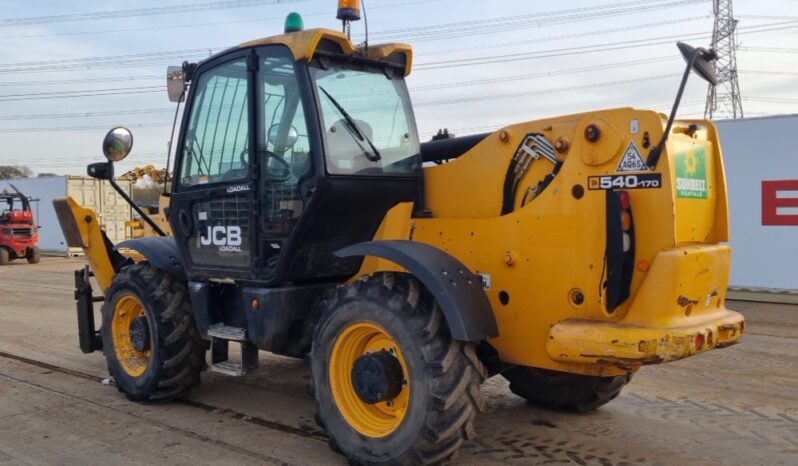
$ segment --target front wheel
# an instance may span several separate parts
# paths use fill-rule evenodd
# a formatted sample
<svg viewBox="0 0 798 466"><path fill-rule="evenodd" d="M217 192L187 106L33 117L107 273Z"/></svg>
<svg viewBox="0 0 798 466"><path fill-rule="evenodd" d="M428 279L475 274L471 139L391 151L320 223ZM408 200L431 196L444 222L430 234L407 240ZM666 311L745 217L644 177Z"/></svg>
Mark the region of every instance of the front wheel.
<svg viewBox="0 0 798 466"><path fill-rule="evenodd" d="M528 403L546 408L568 411L581 412L592 411L610 402L620 394L621 390L631 379L631 375L608 377L588 376L522 366L518 366L501 373L510 383L510 390L515 394L526 399Z"/></svg>
<svg viewBox="0 0 798 466"><path fill-rule="evenodd" d="M440 308L432 296L413 278L403 274L382 273L365 278L339 290L336 297L328 304L317 326L311 354L311 391L317 402L317 421L329 434L332 446L346 455L352 463L360 465L383 465L438 464L451 458L465 440L475 437L474 419L485 407L479 388L485 377L485 370L475 353L473 344L452 340Z"/></svg>
<svg viewBox="0 0 798 466"><path fill-rule="evenodd" d="M41 252L39 247L35 246L28 249L26 256L27 262L30 264L36 264L40 262L41 258Z"/></svg>
<svg viewBox="0 0 798 466"><path fill-rule="evenodd" d="M106 299L102 309L102 330L103 349L108 365L108 369L118 388L130 399L136 401L165 401L183 396L200 381L200 373L205 363L205 345L196 329L186 285L172 276L143 262L126 267L116 275L106 294Z"/></svg>

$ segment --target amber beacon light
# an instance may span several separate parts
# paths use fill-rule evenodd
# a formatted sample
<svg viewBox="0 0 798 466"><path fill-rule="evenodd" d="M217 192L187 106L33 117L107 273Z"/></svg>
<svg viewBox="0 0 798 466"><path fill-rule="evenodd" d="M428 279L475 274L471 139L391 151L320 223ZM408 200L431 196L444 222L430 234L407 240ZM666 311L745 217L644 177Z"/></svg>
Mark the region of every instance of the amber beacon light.
<svg viewBox="0 0 798 466"><path fill-rule="evenodd" d="M338 8L336 18L343 21L347 22L352 21L356 21L361 19L360 8L360 0L338 0Z"/></svg>

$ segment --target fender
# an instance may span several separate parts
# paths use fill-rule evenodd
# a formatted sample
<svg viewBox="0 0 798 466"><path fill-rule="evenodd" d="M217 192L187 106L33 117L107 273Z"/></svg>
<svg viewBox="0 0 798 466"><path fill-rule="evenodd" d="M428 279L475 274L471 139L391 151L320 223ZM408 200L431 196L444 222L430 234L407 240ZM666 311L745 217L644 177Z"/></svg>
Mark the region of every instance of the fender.
<svg viewBox="0 0 798 466"><path fill-rule="evenodd" d="M178 278L185 280L186 276L185 270L180 260L180 256L175 241L173 237L159 236L161 237L148 237L138 238L121 242L114 247L118 250L126 248L134 250L145 256L151 265L168 273Z"/></svg>
<svg viewBox="0 0 798 466"><path fill-rule="evenodd" d="M482 287L482 278L472 272L457 259L443 251L428 244L405 240L382 240L358 243L338 250L334 253L337 257L374 256L391 261L408 270L432 293L441 307L453 338L460 341L477 342L497 337L498 333L497 323L490 304Z"/></svg>

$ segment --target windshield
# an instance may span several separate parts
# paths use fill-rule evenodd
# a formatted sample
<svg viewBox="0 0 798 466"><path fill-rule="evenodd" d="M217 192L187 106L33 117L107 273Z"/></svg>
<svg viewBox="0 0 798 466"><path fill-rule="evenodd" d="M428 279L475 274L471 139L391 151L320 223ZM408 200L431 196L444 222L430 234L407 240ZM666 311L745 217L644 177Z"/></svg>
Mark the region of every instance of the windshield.
<svg viewBox="0 0 798 466"><path fill-rule="evenodd" d="M374 68L352 69L353 65L332 63L325 67L311 66L310 71L319 101L320 115L324 139L327 171L332 174L379 175L412 175L421 169L419 143L405 83L400 74Z"/></svg>

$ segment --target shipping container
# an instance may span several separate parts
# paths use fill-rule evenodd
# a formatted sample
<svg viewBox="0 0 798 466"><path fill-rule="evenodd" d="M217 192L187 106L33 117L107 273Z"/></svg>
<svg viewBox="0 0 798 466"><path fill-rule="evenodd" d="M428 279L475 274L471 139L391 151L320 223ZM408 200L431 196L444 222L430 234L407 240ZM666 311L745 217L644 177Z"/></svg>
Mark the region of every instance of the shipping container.
<svg viewBox="0 0 798 466"><path fill-rule="evenodd" d="M730 212L730 242L733 248L730 285L735 288L792 291L798 290L798 149L793 138L798 132L798 115L790 115L717 121L725 165Z"/></svg>
<svg viewBox="0 0 798 466"><path fill-rule="evenodd" d="M125 240L126 234L125 222L131 220L132 210L124 200L107 182L88 177L71 175L63 176L10 180L19 190L32 199L31 207L36 221L40 228L40 241L39 245L43 252L51 254L68 254L81 253L79 249L70 250L61 231L52 203L53 199L70 196L83 206L95 210L102 225L111 241L115 243ZM118 184L129 194L132 188L130 180L117 180ZM0 191L6 189L11 190L6 181L0 180Z"/></svg>

